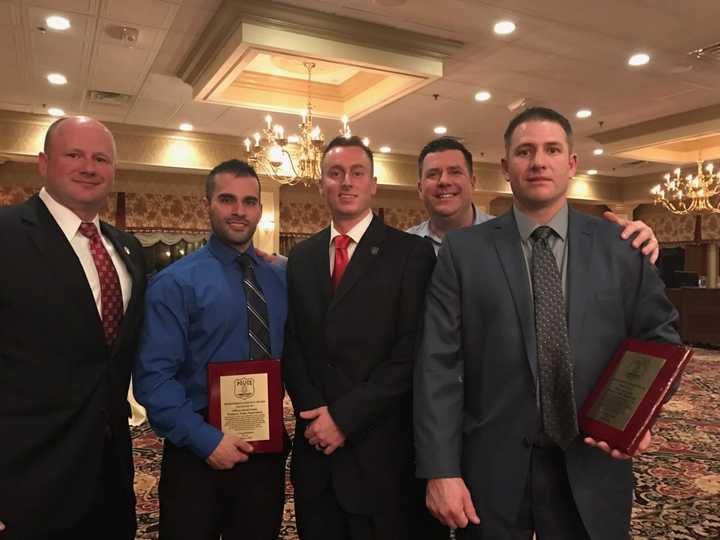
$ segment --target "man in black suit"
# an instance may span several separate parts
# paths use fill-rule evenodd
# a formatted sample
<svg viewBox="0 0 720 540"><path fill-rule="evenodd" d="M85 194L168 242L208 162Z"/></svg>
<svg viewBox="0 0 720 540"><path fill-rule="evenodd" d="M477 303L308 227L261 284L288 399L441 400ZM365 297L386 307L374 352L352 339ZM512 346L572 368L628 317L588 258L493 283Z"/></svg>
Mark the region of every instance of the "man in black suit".
<svg viewBox="0 0 720 540"><path fill-rule="evenodd" d="M339 137L328 144L323 157L320 189L332 216L331 225L294 248L287 263L289 310L283 359L286 385L298 417L291 469L299 535L302 540L386 539L433 538L432 521L422 507L422 488L413 478L411 410L411 381L416 338L426 284L434 264L434 254L429 242L386 226L369 208L377 189L372 154L357 137Z"/></svg>
<svg viewBox="0 0 720 540"><path fill-rule="evenodd" d="M569 121L553 110L537 108L524 111L510 123L505 135L506 155L501 164L514 194L514 208L507 214L473 227L446 234L428 291L423 340L415 371L415 423L418 477L428 478L427 497L429 509L448 526L458 527L461 538L530 540L535 532L539 540L615 540L628 537L633 485L630 457L602 442L579 436L576 414L619 345L626 337L665 342L680 343L673 325L677 314L665 295L664 286L651 263L622 238L616 225L569 209L565 193L577 166ZM638 450L648 449L651 435L646 432Z"/></svg>
<svg viewBox="0 0 720 540"><path fill-rule="evenodd" d="M4 523L0 539L133 539L136 526L133 487L133 473L127 397L131 366L135 355L145 283L143 254L139 244L132 236L98 220L98 213L104 206L113 183L116 156L113 137L107 128L91 118L62 118L49 127L43 152L39 153L39 171L45 182L42 191L23 204L0 209L0 242L8 258L0 267L0 503L0 519Z"/></svg>

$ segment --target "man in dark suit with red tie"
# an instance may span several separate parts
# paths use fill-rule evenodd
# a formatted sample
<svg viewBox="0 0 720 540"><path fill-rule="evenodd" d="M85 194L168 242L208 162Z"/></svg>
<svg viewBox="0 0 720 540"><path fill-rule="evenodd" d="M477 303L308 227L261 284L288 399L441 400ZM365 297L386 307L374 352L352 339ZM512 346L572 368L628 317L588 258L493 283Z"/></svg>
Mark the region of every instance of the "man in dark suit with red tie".
<svg viewBox="0 0 720 540"><path fill-rule="evenodd" d="M41 540L105 538L127 540L134 538L135 526L132 461L127 398L131 364L135 354L145 284L143 251L132 236L100 221L97 214L104 207L113 182L116 157L114 139L106 127L91 118L62 118L49 127L43 152L39 153L39 171L45 182L42 191L23 204L0 209L0 242L10 257L0 268L0 513L1 540L26 539Z"/></svg>
<svg viewBox="0 0 720 540"><path fill-rule="evenodd" d="M411 407L411 377L419 319L426 284L434 264L434 253L428 241L388 227L369 209L378 185L373 174L373 155L357 137L339 137L328 144L323 157L320 189L332 216L330 226L297 246L290 255L287 265L289 308L284 357L286 385L298 417L291 468L299 535L302 540L385 539L433 538L432 521L423 508L423 490L413 478ZM436 527L440 538L447 538L447 533Z"/></svg>

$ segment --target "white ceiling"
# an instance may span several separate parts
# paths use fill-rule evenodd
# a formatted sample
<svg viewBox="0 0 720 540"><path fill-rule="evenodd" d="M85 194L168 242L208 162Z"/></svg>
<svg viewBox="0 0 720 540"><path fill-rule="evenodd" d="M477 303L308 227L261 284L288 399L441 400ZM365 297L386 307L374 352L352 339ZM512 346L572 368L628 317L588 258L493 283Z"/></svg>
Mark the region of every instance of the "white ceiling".
<svg viewBox="0 0 720 540"><path fill-rule="evenodd" d="M513 114L506 106L521 98L558 109L573 120L582 169L597 168L601 174L625 176L665 170L665 165L634 165L626 160L591 154L596 145L587 135L720 102L720 61L689 58L687 51L720 41L715 22L720 19L720 2L704 0L449 0L407 0L399 7L383 7L383 0L285 0L285 3L458 40L467 44L446 63L444 78L352 124L353 132L370 138L374 147L387 144L399 153L414 154L433 136L432 127L441 124L448 126L448 134L461 137L480 161L497 162L502 153L501 134ZM60 106L69 114L86 113L104 120L170 128L189 121L197 131L237 135L249 135L263 125L263 112L193 102L191 88L175 76L178 68L220 4L220 0L0 0L0 109L42 113L50 106ZM132 98L127 105L96 104L86 99L88 89L130 94ZM107 25L132 26L140 30L139 40L130 47L107 35ZM62 14L71 20L72 27L68 32L38 31L47 15ZM512 19L519 29L508 38L493 35L492 24L501 19ZM626 66L627 57L640 50L652 55L651 64L637 69ZM44 78L50 71L65 73L70 83L62 87L50 86ZM298 121L292 115L273 115L288 131ZM472 98L478 90L491 91L491 101L477 104ZM591 108L594 115L585 121L573 118L578 108ZM319 121L327 136L339 128L333 121Z"/></svg>

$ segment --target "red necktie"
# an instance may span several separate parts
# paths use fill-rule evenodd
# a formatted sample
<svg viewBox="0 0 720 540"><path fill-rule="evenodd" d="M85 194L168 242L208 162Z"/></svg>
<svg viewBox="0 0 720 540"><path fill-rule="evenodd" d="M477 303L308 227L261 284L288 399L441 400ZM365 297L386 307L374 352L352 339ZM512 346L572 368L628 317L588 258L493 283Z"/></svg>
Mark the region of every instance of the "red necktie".
<svg viewBox="0 0 720 540"><path fill-rule="evenodd" d="M348 246L352 240L348 235L340 235L335 237L334 242L335 251L334 260L334 267L332 277L333 293L337 290L348 263L348 254L347 250Z"/></svg>
<svg viewBox="0 0 720 540"><path fill-rule="evenodd" d="M123 301L119 278L111 258L102 242L100 235L94 223L83 222L78 230L89 239L91 254L99 276L101 295L101 317L107 344L111 346L118 337L120 326L123 316Z"/></svg>

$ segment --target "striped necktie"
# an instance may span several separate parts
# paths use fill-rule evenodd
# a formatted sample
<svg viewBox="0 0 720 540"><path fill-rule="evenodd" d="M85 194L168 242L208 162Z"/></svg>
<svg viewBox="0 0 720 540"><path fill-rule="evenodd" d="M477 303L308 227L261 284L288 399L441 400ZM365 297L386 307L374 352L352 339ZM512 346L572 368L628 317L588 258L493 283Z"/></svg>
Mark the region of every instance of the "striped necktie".
<svg viewBox="0 0 720 540"><path fill-rule="evenodd" d="M243 273L243 284L245 292L247 305L249 348L251 359L265 359L271 357L271 352L267 307L265 298L255 277L252 258L248 254L244 253L238 256L238 261Z"/></svg>

